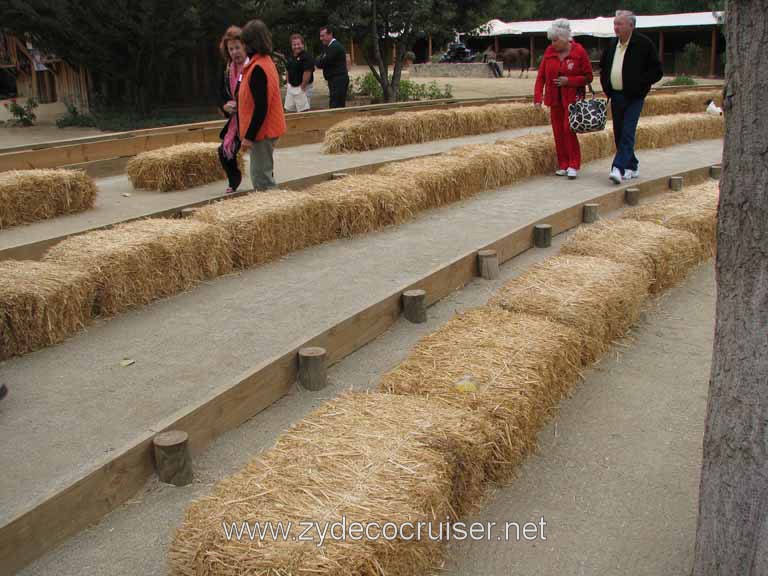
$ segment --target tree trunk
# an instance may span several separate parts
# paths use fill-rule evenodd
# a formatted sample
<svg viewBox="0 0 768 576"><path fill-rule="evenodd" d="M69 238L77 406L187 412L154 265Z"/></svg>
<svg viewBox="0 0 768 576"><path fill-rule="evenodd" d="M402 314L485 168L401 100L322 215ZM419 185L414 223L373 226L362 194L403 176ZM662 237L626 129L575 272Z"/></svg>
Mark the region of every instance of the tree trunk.
<svg viewBox="0 0 768 576"><path fill-rule="evenodd" d="M372 4L371 23L371 29L373 46L374 62L378 67L378 72L370 62L369 66L380 85L382 89L382 94L385 102L389 102L389 87L388 68L382 56L377 20L378 16L376 0L373 0Z"/></svg>
<svg viewBox="0 0 768 576"><path fill-rule="evenodd" d="M717 275L718 286L715 337L703 453L696 546L693 576L762 576L768 574L768 116L765 109L765 99L768 92L768 67L764 64L768 46L768 0L736 0L728 3L726 28L727 60L725 103L726 126L718 224Z"/></svg>

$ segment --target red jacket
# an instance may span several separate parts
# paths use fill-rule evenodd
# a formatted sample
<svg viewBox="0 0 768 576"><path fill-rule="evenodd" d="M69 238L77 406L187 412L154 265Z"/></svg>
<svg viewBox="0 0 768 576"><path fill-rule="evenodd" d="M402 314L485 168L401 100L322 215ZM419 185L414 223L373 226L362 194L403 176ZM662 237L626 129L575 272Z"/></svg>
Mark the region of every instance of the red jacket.
<svg viewBox="0 0 768 576"><path fill-rule="evenodd" d="M577 42L571 40L571 49L569 55L561 61L557 53L551 45L546 49L539 68L535 84L534 103L541 103L543 94L543 101L546 106L559 106L566 107L585 95L584 87L592 82L593 74L590 59L585 49ZM568 85L559 88L553 81L560 76L568 76Z"/></svg>

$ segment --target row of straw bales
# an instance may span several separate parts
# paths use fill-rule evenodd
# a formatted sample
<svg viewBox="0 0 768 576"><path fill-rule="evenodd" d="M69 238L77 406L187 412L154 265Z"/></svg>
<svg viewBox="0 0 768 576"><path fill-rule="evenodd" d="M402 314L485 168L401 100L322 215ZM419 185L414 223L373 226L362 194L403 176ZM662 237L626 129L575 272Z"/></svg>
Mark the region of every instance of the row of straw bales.
<svg viewBox="0 0 768 576"><path fill-rule="evenodd" d="M10 171L0 173L0 230L13 226L51 218L61 215L81 212L93 207L96 199L96 187L92 179L82 171L59 169L38 169L34 170Z"/></svg>
<svg viewBox="0 0 768 576"><path fill-rule="evenodd" d="M217 143L186 143L141 153L130 159L126 168L127 175L135 189L158 190L162 192L181 190L225 179L226 175L219 160ZM237 161L241 172L244 167L243 154L238 154Z"/></svg>
<svg viewBox="0 0 768 576"><path fill-rule="evenodd" d="M3 336L0 358L21 354L62 340L80 328L88 319L100 315L108 316L188 289L201 281L272 260L288 253L334 239L363 234L410 219L423 210L462 200L485 190L517 182L532 175L549 173L554 163L554 145L549 135L537 134L497 143L459 147L443 154L391 164L370 175L355 175L310 187L303 191L270 191L219 202L197 211L191 220L155 219L127 223L108 229L72 237L53 247L44 257L43 262L14 264L13 282L5 284L0 294L0 309L14 328ZM656 146L722 135L723 119L701 113L643 120L638 128L638 143ZM583 139L583 155L592 159L613 153L612 140L609 133L598 133ZM38 324L34 317L37 306L50 310L46 324ZM78 305L67 296L74 289L84 300ZM85 319L74 311L89 307L92 311ZM56 296L39 292L36 286L56 291ZM62 268L76 275L60 274ZM70 286L85 277L82 285Z"/></svg>
<svg viewBox="0 0 768 576"><path fill-rule="evenodd" d="M353 118L341 122L326 130L323 147L324 152L331 154L362 151L502 131L549 124L549 112L531 104L509 103L457 108L448 110L436 110L401 112L385 116L373 116ZM708 100L722 98L719 91L688 91L674 94L655 94L646 98L642 115L649 116L704 112Z"/></svg>
<svg viewBox="0 0 768 576"><path fill-rule="evenodd" d="M280 436L275 447L261 453L242 471L219 482L211 495L190 504L169 548L169 563L171 576L266 574L367 575L429 573L439 564L443 550L436 524L459 521L480 504L485 482L508 479L525 456L535 448L537 433L556 410L560 399L579 381L581 373L632 327L649 295L669 287L713 250L699 243L709 234L698 224L687 225L682 203L691 192L667 195L654 212L653 204L644 207L648 214L658 214L666 206L678 207L672 228L634 218L644 215L635 209L627 218L585 225L564 243L558 256L549 258L505 284L486 305L460 313L430 335L423 337L401 364L381 377L378 393L348 393L326 403ZM245 522L294 522L286 538L227 539L222 525ZM299 523L308 519L323 523L358 523L358 539L332 539L298 542ZM412 539L413 529L392 540L368 538L363 527L431 521L433 528ZM691 222L699 222L698 207L687 216ZM716 193L701 203L711 205ZM698 237L687 229L702 231Z"/></svg>

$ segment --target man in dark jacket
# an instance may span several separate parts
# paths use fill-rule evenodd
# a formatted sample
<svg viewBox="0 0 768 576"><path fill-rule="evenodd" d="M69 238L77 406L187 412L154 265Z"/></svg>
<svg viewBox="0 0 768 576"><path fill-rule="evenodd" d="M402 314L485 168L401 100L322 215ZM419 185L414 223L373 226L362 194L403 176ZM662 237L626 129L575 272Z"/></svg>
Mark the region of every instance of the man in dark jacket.
<svg viewBox="0 0 768 576"><path fill-rule="evenodd" d="M656 48L650 39L635 31L636 18L632 12L621 10L616 12L614 28L617 38L612 41L603 53L600 62L602 87L606 95L610 98L616 151L609 177L616 184L639 176L638 161L634 151L636 127L641 113L645 98L653 84L661 79L663 74Z"/></svg>
<svg viewBox="0 0 768 576"><path fill-rule="evenodd" d="M323 53L316 59L316 66L322 69L324 77L328 84L330 96L329 108L341 108L345 107L349 81L349 77L347 69L346 54L344 47L333 35L332 31L327 26L320 29L320 39L324 47Z"/></svg>

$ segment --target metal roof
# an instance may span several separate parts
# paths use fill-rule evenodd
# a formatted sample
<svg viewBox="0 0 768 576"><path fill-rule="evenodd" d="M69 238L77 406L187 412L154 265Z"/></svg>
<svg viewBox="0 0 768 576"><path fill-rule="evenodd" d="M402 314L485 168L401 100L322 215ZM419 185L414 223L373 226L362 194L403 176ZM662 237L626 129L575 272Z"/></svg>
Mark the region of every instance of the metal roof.
<svg viewBox="0 0 768 576"><path fill-rule="evenodd" d="M698 12L696 13L686 13L659 15L637 15L636 29L709 26L723 24L723 12ZM517 35L535 33L546 33L553 20L507 22L495 19L477 29L472 35L483 36ZM590 19L580 19L570 20L571 28L574 36L613 37L613 16Z"/></svg>

